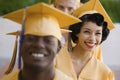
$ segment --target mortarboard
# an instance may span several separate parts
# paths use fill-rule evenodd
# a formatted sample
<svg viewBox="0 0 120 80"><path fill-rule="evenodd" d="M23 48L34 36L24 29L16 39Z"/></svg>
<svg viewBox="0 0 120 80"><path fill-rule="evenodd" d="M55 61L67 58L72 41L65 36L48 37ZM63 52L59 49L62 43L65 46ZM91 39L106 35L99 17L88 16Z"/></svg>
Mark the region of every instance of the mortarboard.
<svg viewBox="0 0 120 80"><path fill-rule="evenodd" d="M80 3L81 0L75 0ZM58 0L54 0L56 1Z"/></svg>
<svg viewBox="0 0 120 80"><path fill-rule="evenodd" d="M105 21L108 22L108 27L110 30L114 28L114 25L112 21L103 7L99 0L91 0L87 2L76 10L74 11L73 15L77 17L81 17L79 16L83 14L87 11L91 11L92 10L96 11L104 16Z"/></svg>
<svg viewBox="0 0 120 80"><path fill-rule="evenodd" d="M66 14L63 12L59 10L47 5L47 4L42 3L38 3L38 4L31 6L26 9L26 21L25 25L26 23L25 27L26 25L26 29L28 25L29 26L28 28L30 28L25 30L28 30L24 32L27 33L31 33L31 30L36 36L36 34L38 35L38 33L32 31L34 30L33 26L37 26L39 28L39 27L41 28L39 31L39 29L37 29L37 31L42 32L44 32L47 36L47 32L49 34L51 33L52 35L54 31L55 34L55 36L57 36L59 35L55 33L56 32L60 32L56 30L58 29L55 30L56 25L57 27L61 27L62 28L70 25L80 21L80 20L70 15ZM7 18L21 24L23 24L24 14L24 9L19 9L21 10L18 10L14 12L7 14L2 17ZM46 31L41 31L40 30L43 30L42 29L43 28ZM41 25L43 26L43 27L41 27ZM46 26L47 26L49 27L44 27ZM40 35L42 33L39 33ZM39 22L39 26L38 24ZM45 24L43 25L41 24Z"/></svg>
<svg viewBox="0 0 120 80"><path fill-rule="evenodd" d="M76 0L80 3L81 0Z"/></svg>
<svg viewBox="0 0 120 80"><path fill-rule="evenodd" d="M25 9L21 9L14 12L12 12L3 16L5 18L7 18L18 23L23 25L22 27L22 31L23 35L29 34L33 35L42 36L48 36L50 35L56 37L60 42L61 40L61 33L60 28L66 27L70 25L81 21L79 19L67 14L66 14L63 12L59 10L44 3L38 3L32 6L30 6ZM17 48L17 41L16 41L14 53L12 59L12 60L8 69L6 72L7 74L11 72L13 68L14 67L17 49L16 46ZM62 30L63 32L68 31L66 30ZM20 33L18 31L17 37ZM24 34L23 32L24 29Z"/></svg>

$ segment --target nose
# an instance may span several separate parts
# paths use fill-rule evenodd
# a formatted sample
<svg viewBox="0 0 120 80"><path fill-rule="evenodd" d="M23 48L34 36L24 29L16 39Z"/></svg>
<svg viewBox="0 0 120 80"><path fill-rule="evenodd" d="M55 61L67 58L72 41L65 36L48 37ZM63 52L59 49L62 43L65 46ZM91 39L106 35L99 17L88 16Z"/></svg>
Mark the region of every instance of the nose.
<svg viewBox="0 0 120 80"><path fill-rule="evenodd" d="M34 45L38 48L44 48L45 47L44 40L43 38L38 38L35 43Z"/></svg>
<svg viewBox="0 0 120 80"><path fill-rule="evenodd" d="M95 34L91 34L89 37L89 39L91 42L95 42L96 41L96 37Z"/></svg>
<svg viewBox="0 0 120 80"><path fill-rule="evenodd" d="M69 14L69 11L66 7L65 9L64 7L63 12Z"/></svg>

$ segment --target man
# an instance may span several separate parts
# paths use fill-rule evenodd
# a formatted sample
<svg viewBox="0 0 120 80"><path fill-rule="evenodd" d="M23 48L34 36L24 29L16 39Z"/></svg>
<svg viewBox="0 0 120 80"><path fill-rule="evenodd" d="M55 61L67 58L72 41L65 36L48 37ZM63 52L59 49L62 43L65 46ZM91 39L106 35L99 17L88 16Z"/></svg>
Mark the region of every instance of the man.
<svg viewBox="0 0 120 80"><path fill-rule="evenodd" d="M79 20L69 15L67 15L54 8L51 7L43 3L39 3L35 5L29 7L25 10L22 9L6 15L3 17L8 18L18 23L23 24L23 26L20 38L20 44L19 55L20 53L23 60L23 67L20 71L14 72L6 76L2 79L0 80L71 80L71 78L67 77L65 74L54 68L54 60L61 47L61 34L60 27L64 27L74 23L79 22ZM13 65L14 61L10 64ZM22 19L24 16L24 22ZM25 13L24 15L22 14ZM12 68L11 66L10 68ZM65 18L62 18L63 17Z"/></svg>
<svg viewBox="0 0 120 80"><path fill-rule="evenodd" d="M80 0L55 0L54 5L54 7L68 14L72 14L74 11L75 10L79 7L80 3Z"/></svg>
<svg viewBox="0 0 120 80"><path fill-rule="evenodd" d="M66 13L67 14L72 14L80 5L80 0L55 0L54 4L53 4L55 8L56 8ZM62 40L62 44L64 45L68 39L68 34L66 33L61 34L63 35ZM67 27L66 28L67 30Z"/></svg>

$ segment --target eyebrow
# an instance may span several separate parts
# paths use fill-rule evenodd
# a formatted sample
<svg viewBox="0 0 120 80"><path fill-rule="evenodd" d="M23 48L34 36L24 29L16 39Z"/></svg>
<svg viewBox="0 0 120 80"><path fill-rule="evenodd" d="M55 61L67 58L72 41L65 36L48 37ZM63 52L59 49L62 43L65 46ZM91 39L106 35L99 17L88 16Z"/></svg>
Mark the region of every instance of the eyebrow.
<svg viewBox="0 0 120 80"><path fill-rule="evenodd" d="M90 31L92 30L88 28L84 28L82 29L90 30ZM98 30L96 31L100 31L102 30Z"/></svg>
<svg viewBox="0 0 120 80"><path fill-rule="evenodd" d="M86 28L82 28L85 29L90 30L92 29Z"/></svg>

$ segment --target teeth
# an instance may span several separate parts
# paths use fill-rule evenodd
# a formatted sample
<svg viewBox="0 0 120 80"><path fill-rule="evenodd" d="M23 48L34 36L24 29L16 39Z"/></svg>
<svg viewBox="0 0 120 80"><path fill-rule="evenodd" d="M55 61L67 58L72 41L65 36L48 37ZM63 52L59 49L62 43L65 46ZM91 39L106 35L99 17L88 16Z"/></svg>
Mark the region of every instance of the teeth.
<svg viewBox="0 0 120 80"><path fill-rule="evenodd" d="M90 46L94 46L94 44L92 44L86 43Z"/></svg>
<svg viewBox="0 0 120 80"><path fill-rule="evenodd" d="M35 57L44 57L44 55L42 54L33 53L32 55Z"/></svg>
<svg viewBox="0 0 120 80"><path fill-rule="evenodd" d="M90 47L94 47L96 45L93 43L88 43L90 42L87 43L86 41L86 45L88 45Z"/></svg>

